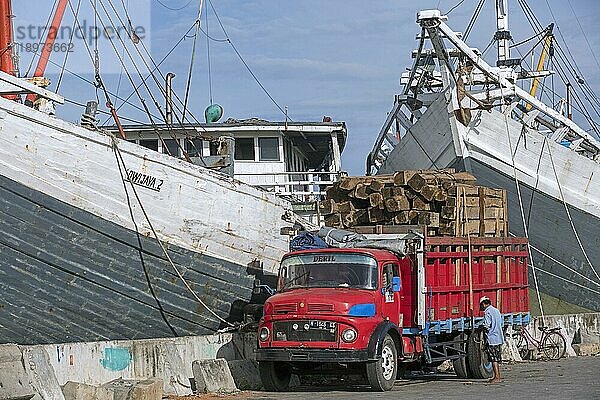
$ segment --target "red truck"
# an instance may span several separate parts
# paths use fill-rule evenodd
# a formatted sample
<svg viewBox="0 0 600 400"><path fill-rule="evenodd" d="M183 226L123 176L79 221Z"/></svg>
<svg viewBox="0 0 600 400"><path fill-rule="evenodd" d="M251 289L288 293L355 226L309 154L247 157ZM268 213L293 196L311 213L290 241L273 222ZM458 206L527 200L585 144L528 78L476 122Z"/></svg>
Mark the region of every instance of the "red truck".
<svg viewBox="0 0 600 400"><path fill-rule="evenodd" d="M445 360L452 360L456 374L461 377L484 378L492 376L491 364L486 359L482 329L483 315L478 308L478 298L488 296L503 315L505 326L523 326L529 322L528 271L527 240L522 238L475 238L431 237L418 233L401 234L372 235L373 246L354 248L327 248L287 253L281 262L277 292L265 302L263 318L259 321L257 358L263 386L270 391L284 391L288 389L292 374L338 373L343 374L362 373L375 391L388 391L407 368L418 366L437 366ZM390 242L395 243L395 250L386 250Z"/></svg>

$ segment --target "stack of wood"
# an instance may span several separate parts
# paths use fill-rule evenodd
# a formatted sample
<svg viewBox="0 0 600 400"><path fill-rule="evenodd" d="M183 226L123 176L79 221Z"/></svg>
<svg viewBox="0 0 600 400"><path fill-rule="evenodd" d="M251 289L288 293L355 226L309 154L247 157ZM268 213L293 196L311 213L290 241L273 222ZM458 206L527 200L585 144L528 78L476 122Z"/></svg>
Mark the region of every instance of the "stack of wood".
<svg viewBox="0 0 600 400"><path fill-rule="evenodd" d="M399 171L392 175L383 175L359 177L345 177L326 190L326 199L320 205L320 213L325 216L326 226L345 229L357 226L380 225L420 225L427 226L429 235L454 236L458 237L466 235L504 237L507 233L506 194L504 190L477 186L475 177L469 173L456 171L452 169L436 170Z"/></svg>

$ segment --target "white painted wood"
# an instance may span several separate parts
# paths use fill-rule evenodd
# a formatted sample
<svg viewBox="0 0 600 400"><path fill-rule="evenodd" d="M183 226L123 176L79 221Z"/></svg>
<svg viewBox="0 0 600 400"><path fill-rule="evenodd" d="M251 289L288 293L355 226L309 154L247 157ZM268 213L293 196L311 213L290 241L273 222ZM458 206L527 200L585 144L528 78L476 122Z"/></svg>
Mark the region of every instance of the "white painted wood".
<svg viewBox="0 0 600 400"><path fill-rule="evenodd" d="M600 164L588 158L582 156L547 138L535 130L526 129L524 138L519 139L522 133L522 125L510 118L506 119L502 113L492 109L492 112L479 111L474 115L467 132L466 142L473 157L508 175L513 176L512 162L507 130L507 122L519 180L533 187L537 184L538 190L558 199L560 195L550 158L549 146L565 199L569 204L600 218ZM538 161L541 163L537 174ZM545 140L545 148L541 151Z"/></svg>
<svg viewBox="0 0 600 400"><path fill-rule="evenodd" d="M265 270L275 273L281 256L288 250L288 238L279 235L279 227L288 225L280 218L291 205L274 195L223 175L150 150L119 139L118 144L128 169L149 175L163 181L159 192L136 185L142 203L162 241L226 260L245 266L256 258L264 263ZM36 111L23 105L0 98L0 173L13 180L65 202L130 229L134 229L126 203L125 194L110 136L83 128ZM141 212L139 205L134 203L133 210L142 234L150 235L150 229Z"/></svg>
<svg viewBox="0 0 600 400"><path fill-rule="evenodd" d="M19 93L34 93L39 95L47 99L63 105L65 101L63 97L55 93L45 89L37 86L25 80L21 79L0 70L0 82L4 83L2 90L11 92L13 88Z"/></svg>

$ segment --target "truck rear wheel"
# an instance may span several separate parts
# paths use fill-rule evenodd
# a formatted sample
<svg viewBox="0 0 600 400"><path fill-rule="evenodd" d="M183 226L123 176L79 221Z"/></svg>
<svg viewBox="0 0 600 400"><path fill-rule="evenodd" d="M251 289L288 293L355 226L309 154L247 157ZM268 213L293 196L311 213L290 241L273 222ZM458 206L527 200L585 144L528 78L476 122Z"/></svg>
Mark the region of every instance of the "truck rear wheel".
<svg viewBox="0 0 600 400"><path fill-rule="evenodd" d="M456 350L464 355L463 357L456 359L452 360L453 367L456 374L459 378L468 378L469 376L468 367L466 357L466 335L463 333L456 337L454 346Z"/></svg>
<svg viewBox="0 0 600 400"><path fill-rule="evenodd" d="M396 379L398 368L396 344L390 335L386 335L382 344L382 350L380 359L376 362L368 363L366 367L368 381L374 391L390 391L394 385Z"/></svg>
<svg viewBox="0 0 600 400"><path fill-rule="evenodd" d="M461 358L453 360L453 367L456 374L459 378L464 378L462 379L468 378L468 369L467 364L466 357L461 357Z"/></svg>
<svg viewBox="0 0 600 400"><path fill-rule="evenodd" d="M290 366L283 363L270 361L261 361L259 364L259 371L262 384L266 391L281 392L289 390L289 386L291 377L291 370Z"/></svg>
<svg viewBox="0 0 600 400"><path fill-rule="evenodd" d="M481 332L473 332L469 337L467 345L467 365L470 377L476 379L487 379L493 377L493 371L492 364L488 359L485 349L485 344L484 333L480 331Z"/></svg>

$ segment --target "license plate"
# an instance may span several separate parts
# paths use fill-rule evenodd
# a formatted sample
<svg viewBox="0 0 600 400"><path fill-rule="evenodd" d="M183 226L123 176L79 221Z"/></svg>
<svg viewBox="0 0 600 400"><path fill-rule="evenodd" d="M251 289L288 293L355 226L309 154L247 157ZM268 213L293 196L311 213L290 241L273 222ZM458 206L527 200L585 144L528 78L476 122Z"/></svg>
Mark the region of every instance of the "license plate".
<svg viewBox="0 0 600 400"><path fill-rule="evenodd" d="M318 320L312 320L310 321L309 322L309 326L311 329L326 330L335 330L336 328L337 322Z"/></svg>

